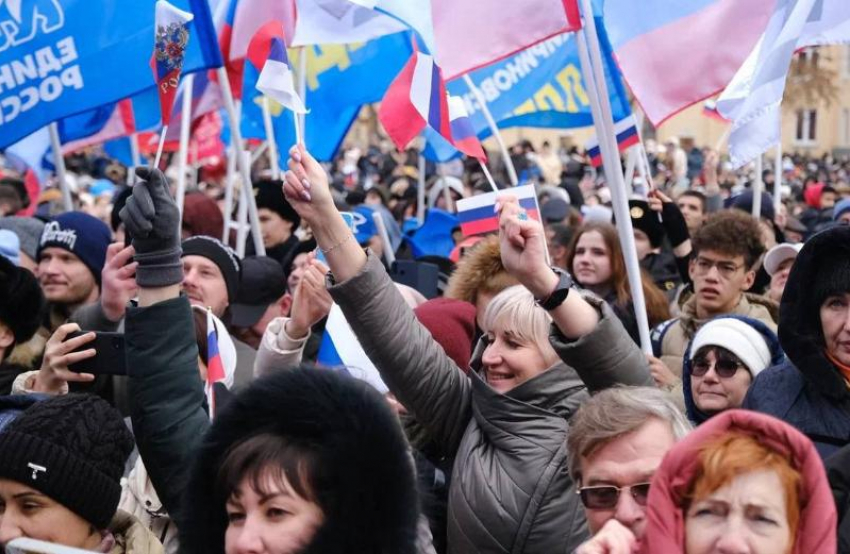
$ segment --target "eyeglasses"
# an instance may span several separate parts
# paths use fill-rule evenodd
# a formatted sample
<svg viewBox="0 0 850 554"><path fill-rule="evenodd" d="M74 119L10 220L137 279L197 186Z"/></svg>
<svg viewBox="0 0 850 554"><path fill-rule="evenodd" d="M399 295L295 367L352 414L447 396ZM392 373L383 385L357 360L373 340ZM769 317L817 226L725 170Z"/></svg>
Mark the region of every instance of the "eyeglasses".
<svg viewBox="0 0 850 554"><path fill-rule="evenodd" d="M727 280L733 277L739 269L743 267L730 262L722 261L716 261L701 257L696 257L695 264L696 272L700 275L707 275L713 267L716 267L720 276Z"/></svg>
<svg viewBox="0 0 850 554"><path fill-rule="evenodd" d="M615 508L618 502L621 491L629 491L636 503L640 506L646 506L649 492L650 482L646 482L624 487L618 487L611 485L594 486L579 488L576 492L580 497L583 505L588 509L603 510Z"/></svg>
<svg viewBox="0 0 850 554"><path fill-rule="evenodd" d="M743 364L733 360L723 359L714 361L714 370L718 377L723 378L731 378ZM707 359L696 359L692 361L691 376L703 377L712 365Z"/></svg>

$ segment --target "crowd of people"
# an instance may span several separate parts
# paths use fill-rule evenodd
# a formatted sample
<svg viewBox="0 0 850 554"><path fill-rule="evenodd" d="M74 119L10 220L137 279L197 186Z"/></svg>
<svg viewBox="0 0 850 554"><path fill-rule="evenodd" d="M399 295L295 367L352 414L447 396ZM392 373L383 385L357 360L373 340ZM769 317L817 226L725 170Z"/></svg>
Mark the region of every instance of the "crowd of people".
<svg viewBox="0 0 850 554"><path fill-rule="evenodd" d="M522 142L509 155L522 183L536 185L539 209L531 216L511 193L503 166L492 160L502 194L495 203L498 231L482 236L462 236L456 202L491 190L476 162L419 163L417 151L393 152L385 145L345 149L332 164L320 164L301 145L291 148L284 179L275 182L261 160L252 175L264 256L246 239L244 256L224 206L226 173L212 165L197 172L180 210L174 196L175 173L146 167L130 171L93 148L67 158L75 209L67 212L55 187L31 196L22 175L4 167L0 176L0 545L27 538L110 554L236 553L672 553L829 554L850 549L850 160L792 155L759 176L732 168L715 152L685 137L659 145L646 141L651 175L636 175L629 207L651 344L642 344L636 304L606 183L576 147ZM332 331L333 310L339 311L358 342L344 345ZM350 347L361 348L377 373L342 362ZM752 216L756 176L764 183L759 217Z"/></svg>

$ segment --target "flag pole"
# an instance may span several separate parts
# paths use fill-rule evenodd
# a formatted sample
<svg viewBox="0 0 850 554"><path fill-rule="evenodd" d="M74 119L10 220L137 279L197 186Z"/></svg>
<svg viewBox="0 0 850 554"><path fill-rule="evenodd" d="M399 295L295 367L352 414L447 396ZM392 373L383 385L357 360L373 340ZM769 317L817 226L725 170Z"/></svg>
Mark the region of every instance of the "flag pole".
<svg viewBox="0 0 850 554"><path fill-rule="evenodd" d="M272 176L273 180L277 181L281 179L277 148L269 105L269 101L267 96L263 95L262 100L262 109L263 119L268 146L268 152Z"/></svg>
<svg viewBox="0 0 850 554"><path fill-rule="evenodd" d="M419 223L419 227L423 225L425 220L425 205L426 171L427 167L425 157L423 153L425 145L425 143L423 139L418 159L418 176L417 199L417 219Z"/></svg>
<svg viewBox="0 0 850 554"><path fill-rule="evenodd" d="M131 156L132 162L134 167L138 167L141 166L141 158L137 132L133 132L129 138L130 142Z"/></svg>
<svg viewBox="0 0 850 554"><path fill-rule="evenodd" d="M783 173L783 149L781 139L781 110L779 110L780 124L780 137L776 149L774 168L774 189L773 191L774 213L779 214L781 207L781 192Z"/></svg>
<svg viewBox="0 0 850 554"><path fill-rule="evenodd" d="M178 158L178 175L176 192L175 197L179 213L180 213L182 218L186 186L186 174L189 142L192 119L192 100L194 80L194 74L190 73L183 78L183 93L181 110L180 135Z"/></svg>
<svg viewBox="0 0 850 554"><path fill-rule="evenodd" d="M388 266L391 268L395 261L395 256L387 230L382 217L378 211L374 211L372 214L373 219L381 239L384 246L384 256Z"/></svg>
<svg viewBox="0 0 850 554"><path fill-rule="evenodd" d="M235 104L225 67L220 67L216 70L218 76L231 128L231 135L237 150L236 160L242 177L242 186L251 189L250 158L250 152L247 157L242 155L242 147L243 143L239 121L236 111ZM247 194L243 197L246 201L256 255L261 256L265 255L265 248L263 244L254 194Z"/></svg>
<svg viewBox="0 0 850 554"><path fill-rule="evenodd" d="M225 222L222 240L225 244L229 244L229 237L232 226L234 191L236 176L236 157L238 150L231 134L230 149L227 153L227 168L225 184L224 212L225 218Z"/></svg>
<svg viewBox="0 0 850 554"><path fill-rule="evenodd" d="M54 160L56 175L59 181L59 185L62 196L65 211L73 211L73 203L71 194L66 177L66 169L63 154L61 148L61 142L57 123L53 122L49 124L49 134Z"/></svg>
<svg viewBox="0 0 850 554"><path fill-rule="evenodd" d="M478 159L480 166L483 171L485 176L493 191L498 193L499 190L485 162L480 159Z"/></svg>
<svg viewBox="0 0 850 554"><path fill-rule="evenodd" d="M307 70L307 52L308 46L302 46L299 58L299 70L298 74L299 84L299 96L306 105L306 92ZM295 113L296 125L296 139L298 143L304 144L304 133L306 129L306 114L299 114Z"/></svg>
<svg viewBox="0 0 850 554"><path fill-rule="evenodd" d="M153 168L159 169L159 166L161 159L164 147L165 140L168 128L168 125L164 125L161 130L160 137L156 153L153 165Z"/></svg>
<svg viewBox="0 0 850 554"><path fill-rule="evenodd" d="M518 185L518 177L514 166L509 154L508 150L500 133L497 125L490 111L485 98L468 74L463 74L463 80L476 99L492 133L500 149L512 187Z"/></svg>
<svg viewBox="0 0 850 554"><path fill-rule="evenodd" d="M757 219L761 217L762 205L763 177L762 178L763 169L763 155L759 154L755 161L755 171L756 175L752 190L753 194L752 216Z"/></svg>
<svg viewBox="0 0 850 554"><path fill-rule="evenodd" d="M615 136L613 132L613 120L595 21L590 0L580 0L584 26L576 33L582 70L591 105L591 109L597 129L606 179L610 187L618 231L622 245L631 293L642 348L647 355L652 353L646 307L643 292L640 268L634 240L633 228L627 202L625 183L621 169L621 162Z"/></svg>

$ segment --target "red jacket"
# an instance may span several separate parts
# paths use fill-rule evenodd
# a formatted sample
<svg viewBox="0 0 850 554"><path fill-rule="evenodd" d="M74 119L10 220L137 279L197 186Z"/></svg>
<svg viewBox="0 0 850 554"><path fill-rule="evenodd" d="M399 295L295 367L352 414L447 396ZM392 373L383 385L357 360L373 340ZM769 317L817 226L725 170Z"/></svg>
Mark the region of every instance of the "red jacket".
<svg viewBox="0 0 850 554"><path fill-rule="evenodd" d="M821 459L810 440L791 426L770 416L745 410L728 410L706 421L668 452L653 478L648 499L647 524L641 550L643 554L684 552L685 538L684 532L685 520L683 501L697 470L699 448L709 439L732 430L753 434L761 442L785 455L802 475L801 513L792 554L834 554L836 550L836 534L837 516L834 502Z"/></svg>

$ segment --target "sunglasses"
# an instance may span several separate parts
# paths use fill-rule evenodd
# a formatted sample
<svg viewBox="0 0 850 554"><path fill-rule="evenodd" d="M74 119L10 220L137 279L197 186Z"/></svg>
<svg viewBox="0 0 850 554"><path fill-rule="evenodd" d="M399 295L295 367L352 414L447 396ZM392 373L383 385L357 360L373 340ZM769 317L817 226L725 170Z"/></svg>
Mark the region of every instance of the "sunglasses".
<svg viewBox="0 0 850 554"><path fill-rule="evenodd" d="M624 487L618 487L611 485L584 487L575 491L579 495L583 505L588 509L603 510L607 510L615 508L618 502L621 491L628 490L638 505L645 507L647 504L647 500L650 486L650 482L646 482Z"/></svg>
<svg viewBox="0 0 850 554"><path fill-rule="evenodd" d="M721 359L714 363L715 373L721 378L730 378L735 375L738 369L743 365L735 360ZM691 375L701 377L707 373L712 364L708 361L704 359L697 359L692 362Z"/></svg>

